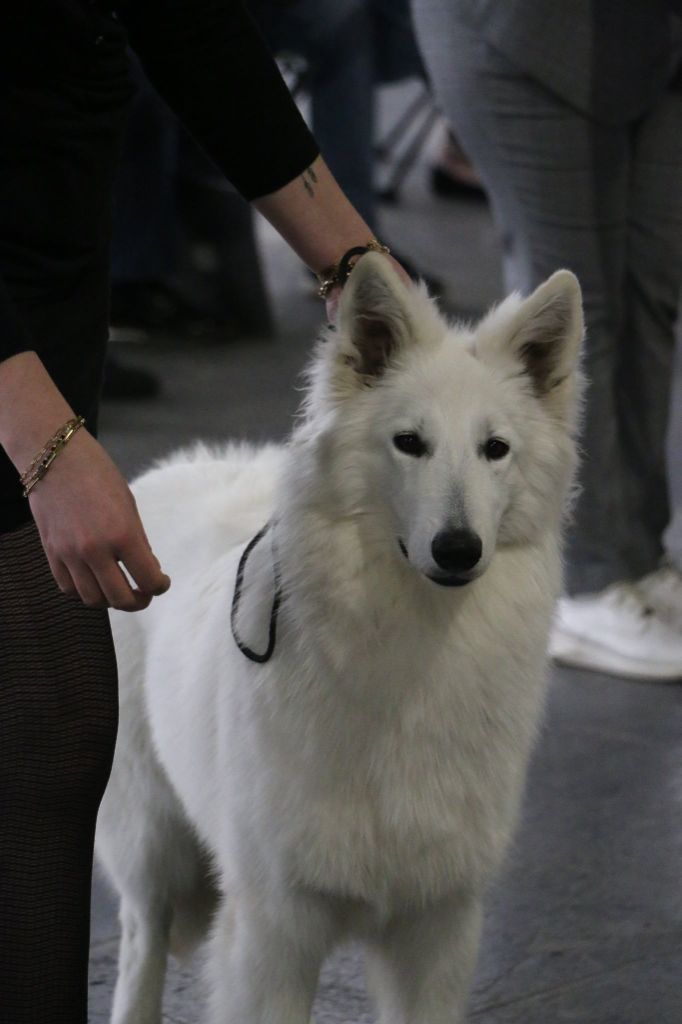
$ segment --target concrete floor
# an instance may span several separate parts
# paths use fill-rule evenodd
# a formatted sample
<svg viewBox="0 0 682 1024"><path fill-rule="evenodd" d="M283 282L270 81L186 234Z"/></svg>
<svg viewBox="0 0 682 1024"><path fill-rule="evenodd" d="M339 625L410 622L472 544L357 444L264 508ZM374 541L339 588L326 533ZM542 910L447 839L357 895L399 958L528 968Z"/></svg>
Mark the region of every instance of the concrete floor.
<svg viewBox="0 0 682 1024"><path fill-rule="evenodd" d="M677 686L627 682L594 674L564 670L553 672L544 729L533 760L521 826L503 875L491 895L469 1015L480 1024L559 1024L680 1024L682 1020L682 815L682 690ZM117 347L120 356L155 370L163 380L163 396L154 402L105 404L101 437L125 472L132 475L157 455L194 438L276 438L285 435L298 399L294 386L322 313L302 272L282 243L261 227L262 248L279 332L277 338L213 348L174 344ZM384 210L384 236L424 268L444 279L447 305L466 312L484 309L501 291L497 241L485 206L433 199L426 187L423 161L408 182L400 206ZM370 1024L374 1019L364 991L360 953L344 948L326 967L315 1012L315 1024ZM107 1022L115 971L117 924L114 904L99 876L94 886L91 976L91 1023ZM199 965L180 971L174 968L169 979L165 1020L177 1024L198 1024L202 1019Z"/></svg>

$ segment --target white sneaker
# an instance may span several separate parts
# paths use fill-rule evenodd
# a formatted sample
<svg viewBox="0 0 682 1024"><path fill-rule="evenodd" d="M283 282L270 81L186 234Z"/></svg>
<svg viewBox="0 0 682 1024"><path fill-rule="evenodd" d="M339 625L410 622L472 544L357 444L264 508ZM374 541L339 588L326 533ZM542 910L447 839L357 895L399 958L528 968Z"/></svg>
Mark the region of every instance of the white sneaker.
<svg viewBox="0 0 682 1024"><path fill-rule="evenodd" d="M618 583L599 593L559 599L550 644L549 655L558 662L628 678L682 679L682 631L676 630L661 618L648 603L636 584Z"/></svg>
<svg viewBox="0 0 682 1024"><path fill-rule="evenodd" d="M639 580L636 585L637 589L642 595L646 604L651 607L659 618L682 635L682 573L669 562L664 562L658 569Z"/></svg>

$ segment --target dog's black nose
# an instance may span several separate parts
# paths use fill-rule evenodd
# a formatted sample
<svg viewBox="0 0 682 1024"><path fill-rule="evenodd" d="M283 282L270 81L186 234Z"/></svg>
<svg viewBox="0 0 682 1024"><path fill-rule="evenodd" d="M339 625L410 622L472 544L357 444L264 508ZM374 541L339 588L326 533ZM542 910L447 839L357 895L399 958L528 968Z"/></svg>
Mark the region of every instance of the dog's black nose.
<svg viewBox="0 0 682 1024"><path fill-rule="evenodd" d="M482 543L480 537L473 531L466 529L447 529L439 532L432 541L432 555L437 565L442 569L448 572L454 573L466 571L471 569L479 562L482 552Z"/></svg>

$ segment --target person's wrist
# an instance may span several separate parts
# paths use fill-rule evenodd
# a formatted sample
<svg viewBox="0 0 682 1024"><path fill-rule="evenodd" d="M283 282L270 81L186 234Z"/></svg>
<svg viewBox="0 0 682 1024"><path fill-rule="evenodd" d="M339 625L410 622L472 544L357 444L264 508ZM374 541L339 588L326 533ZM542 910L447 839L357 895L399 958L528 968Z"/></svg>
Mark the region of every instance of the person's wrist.
<svg viewBox="0 0 682 1024"><path fill-rule="evenodd" d="M341 297L343 284L337 281L329 288L324 296L328 325L334 325L337 317L338 308ZM410 286L412 283L411 279L400 263L387 251L384 256L392 266L395 273L405 286Z"/></svg>
<svg viewBox="0 0 682 1024"><path fill-rule="evenodd" d="M43 409L39 417L29 422L18 421L14 424L12 429L6 432L6 439L2 441L2 446L20 475L24 474L33 459L37 454L66 422L74 418L74 413L66 402L51 409Z"/></svg>
<svg viewBox="0 0 682 1024"><path fill-rule="evenodd" d="M0 362L0 444L19 473L24 472L36 454L65 422L74 417L75 413L56 387L35 352L24 352Z"/></svg>
<svg viewBox="0 0 682 1024"><path fill-rule="evenodd" d="M60 427L34 456L29 465L21 475L20 481L23 488L23 494L27 499L30 494L50 470L55 460L63 451L75 435L84 426L85 420L81 415L70 419Z"/></svg>
<svg viewBox="0 0 682 1024"><path fill-rule="evenodd" d="M319 283L318 295L326 301L334 289L343 287L358 259L367 252L371 251L390 255L390 249L372 236L360 244L351 246L340 255L337 260L316 275Z"/></svg>

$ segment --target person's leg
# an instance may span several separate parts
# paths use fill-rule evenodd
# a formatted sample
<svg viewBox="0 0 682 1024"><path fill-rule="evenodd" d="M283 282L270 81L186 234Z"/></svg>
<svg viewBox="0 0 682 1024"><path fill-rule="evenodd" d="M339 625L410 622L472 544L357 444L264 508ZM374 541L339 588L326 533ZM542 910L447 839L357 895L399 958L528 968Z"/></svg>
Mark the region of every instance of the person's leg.
<svg viewBox="0 0 682 1024"><path fill-rule="evenodd" d="M148 82L138 62L132 64L137 91L127 123L125 142L119 165L115 190L115 208L111 252L111 273L114 286L129 282L170 281L177 270L178 242L177 178L179 135L177 121Z"/></svg>
<svg viewBox="0 0 682 1024"><path fill-rule="evenodd" d="M636 135L628 260L628 302L620 380L621 418L628 462L631 519L642 527L632 533L630 558L644 575L637 585L649 607L675 630L682 634L682 506L679 499L679 485L672 515L669 510L668 491L670 459L666 459L666 437L670 399L679 400L679 385L674 387L675 322L678 315L682 269L682 93L669 90L640 123ZM676 409L670 423L673 434L669 441L673 473L679 462L680 413Z"/></svg>
<svg viewBox="0 0 682 1024"><path fill-rule="evenodd" d="M187 332L194 337L225 341L234 336L270 336L273 329L272 315L255 231L253 210L228 182L195 141L184 130L180 137L178 179L178 210L181 239L178 280L179 292L187 306L188 315L192 307L197 311L193 323L188 321Z"/></svg>
<svg viewBox="0 0 682 1024"><path fill-rule="evenodd" d="M660 678L682 678L682 635L651 609L640 588L631 583L640 569L632 558L632 538L642 525L633 521L628 500L630 492L617 386L625 309L628 226L632 183L635 125L604 127L587 118L527 76L457 20L444 0L414 0L416 23L429 69L441 103L485 184L502 237L507 285L525 292L562 265L576 272L583 290L586 325L584 368L589 382L582 433L581 491L568 535L566 584L572 597L561 599L549 651L559 661L625 676Z"/></svg>
<svg viewBox="0 0 682 1024"><path fill-rule="evenodd" d="M622 433L622 445L628 471L629 527L626 535L628 564L638 577L655 570L663 552L663 534L670 519L666 441L674 367L675 331L682 281L682 94L673 91L664 93L636 128L634 139L633 166L630 195L625 304L618 379L619 421Z"/></svg>
<svg viewBox="0 0 682 1024"><path fill-rule="evenodd" d="M439 100L487 189L502 239L507 287L529 292L558 267L567 267L577 274L583 290L587 331L584 367L589 383L583 434L582 490L569 540L568 585L572 592L598 591L628 573L622 558L619 533L623 530L621 451L616 421L614 381L624 279L630 160L629 132L626 128L597 126L528 77L458 21L450 5L438 0L413 0L415 22L424 56Z"/></svg>
<svg viewBox="0 0 682 1024"><path fill-rule="evenodd" d="M674 566L678 573L682 574L682 504L676 508L665 533L664 539L665 549L669 559Z"/></svg>
<svg viewBox="0 0 682 1024"><path fill-rule="evenodd" d="M0 1020L21 1024L85 1024L87 1017L87 976L92 855L96 812L108 777L114 746L117 716L116 669L107 612L85 608L79 601L63 596L54 581L33 523L0 538Z"/></svg>

